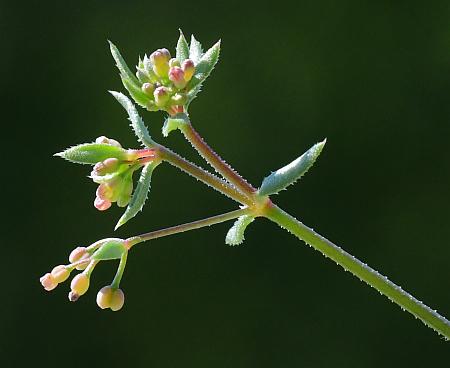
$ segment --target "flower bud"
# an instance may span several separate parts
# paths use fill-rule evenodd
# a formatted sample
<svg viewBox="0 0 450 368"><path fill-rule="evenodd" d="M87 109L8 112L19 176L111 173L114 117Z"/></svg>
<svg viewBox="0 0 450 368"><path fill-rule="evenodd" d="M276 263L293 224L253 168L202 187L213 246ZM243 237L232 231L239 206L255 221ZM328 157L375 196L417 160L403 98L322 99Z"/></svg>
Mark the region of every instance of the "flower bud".
<svg viewBox="0 0 450 368"><path fill-rule="evenodd" d="M69 261L70 263L74 263L78 261L82 258L87 255L87 248L85 247L78 247L73 250L72 251L69 256Z"/></svg>
<svg viewBox="0 0 450 368"><path fill-rule="evenodd" d="M150 96L153 96L153 93L155 89L155 85L151 83L144 83L141 88L142 91L146 94Z"/></svg>
<svg viewBox="0 0 450 368"><path fill-rule="evenodd" d="M169 69L169 78L179 90L186 86L186 83L183 70L179 67L176 66Z"/></svg>
<svg viewBox="0 0 450 368"><path fill-rule="evenodd" d="M91 176L100 176L112 173L118 170L121 161L116 158L109 158L105 160L94 165L93 169L91 173Z"/></svg>
<svg viewBox="0 0 450 368"><path fill-rule="evenodd" d="M103 199L97 196L94 201L94 207L100 211L104 211L110 208L112 204L111 201Z"/></svg>
<svg viewBox="0 0 450 368"><path fill-rule="evenodd" d="M51 275L56 283L61 283L65 281L69 277L70 273L70 272L64 265L61 265L54 267L52 271L51 270Z"/></svg>
<svg viewBox="0 0 450 368"><path fill-rule="evenodd" d="M124 294L122 290L121 289L117 289L113 291L110 302L110 307L112 311L117 311L121 309L123 307L124 303Z"/></svg>
<svg viewBox="0 0 450 368"><path fill-rule="evenodd" d="M170 68L175 67L175 66L180 67L180 63L178 59L174 58L173 58L169 60L169 66Z"/></svg>
<svg viewBox="0 0 450 368"><path fill-rule="evenodd" d="M170 97L169 93L167 88L162 86L163 87L160 87L156 88L154 92L155 102L157 106L162 107L167 103Z"/></svg>
<svg viewBox="0 0 450 368"><path fill-rule="evenodd" d="M117 141L113 139L108 138L104 136L101 136L96 139L95 143L100 144L107 144L115 146L120 148L122 147L120 143Z"/></svg>
<svg viewBox="0 0 450 368"><path fill-rule="evenodd" d="M168 63L171 56L170 57L170 53L167 49L163 48L165 49L159 49L155 51L150 55L150 59L153 65L153 70L156 75L160 77L167 77L167 74L169 69L169 65Z"/></svg>
<svg viewBox="0 0 450 368"><path fill-rule="evenodd" d="M184 73L184 78L186 82L189 82L194 74L195 70L195 66L193 61L191 59L187 59L183 61L182 65L182 69Z"/></svg>
<svg viewBox="0 0 450 368"><path fill-rule="evenodd" d="M39 279L42 285L46 291L50 291L56 288L58 284L55 280L51 273L47 273Z"/></svg>
<svg viewBox="0 0 450 368"><path fill-rule="evenodd" d="M71 284L71 288L72 296L77 298L78 300L78 297L84 294L85 294L89 287L90 281L88 276L84 273L80 273L73 278Z"/></svg>
<svg viewBox="0 0 450 368"><path fill-rule="evenodd" d="M105 309L110 307L113 292L111 286L104 286L97 294L96 301L98 305L101 309Z"/></svg>

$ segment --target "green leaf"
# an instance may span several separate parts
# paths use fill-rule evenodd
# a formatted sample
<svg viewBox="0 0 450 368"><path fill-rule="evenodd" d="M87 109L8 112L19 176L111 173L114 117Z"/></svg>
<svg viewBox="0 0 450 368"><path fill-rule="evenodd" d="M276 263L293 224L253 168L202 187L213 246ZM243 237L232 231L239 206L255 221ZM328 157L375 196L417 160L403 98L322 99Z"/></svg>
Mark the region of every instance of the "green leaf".
<svg viewBox="0 0 450 368"><path fill-rule="evenodd" d="M113 91L109 91L125 109L129 115L129 119L131 122L131 126L139 140L141 142L146 146L150 148L156 145L156 144L152 139L144 122L138 113L134 105L129 98L121 93Z"/></svg>
<svg viewBox="0 0 450 368"><path fill-rule="evenodd" d="M150 189L151 183L151 179L153 171L160 163L155 161L150 163L146 165L143 169L135 190L132 196L127 208L124 213L121 217L116 225L115 230L124 224L132 218L137 215L138 212L141 211L145 203Z"/></svg>
<svg viewBox="0 0 450 368"><path fill-rule="evenodd" d="M244 233L248 225L254 221L254 217L249 215L240 216L229 230L226 236L225 243L232 246L238 245L243 243L244 239Z"/></svg>
<svg viewBox="0 0 450 368"><path fill-rule="evenodd" d="M134 100L137 104L146 109L150 100L150 97L145 94L138 85L137 85L133 83L129 81L131 80L124 78L121 74L121 79L124 86L128 91L130 95Z"/></svg>
<svg viewBox="0 0 450 368"><path fill-rule="evenodd" d="M134 74L131 71L124 60L119 51L117 47L110 41L108 41L110 46L111 53L116 63L116 65L120 72L121 76L133 83L137 85L138 81Z"/></svg>
<svg viewBox="0 0 450 368"><path fill-rule="evenodd" d="M168 117L165 121L162 129L162 133L164 137L167 137L170 132L174 130L179 129L185 124L189 124L189 120L188 116L184 113L180 113L172 117Z"/></svg>
<svg viewBox="0 0 450 368"><path fill-rule="evenodd" d="M194 35L191 35L191 40L189 52L189 58L193 61L196 66L198 62L199 62L203 54L202 46L201 46L200 42L195 39Z"/></svg>
<svg viewBox="0 0 450 368"><path fill-rule="evenodd" d="M190 93L188 97L189 102L196 97L197 94L200 90L201 85L206 79L214 68L219 58L220 50L220 41L219 41L209 49L200 59L196 66L195 72L186 89L191 90L196 92L194 93Z"/></svg>
<svg viewBox="0 0 450 368"><path fill-rule="evenodd" d="M127 248L125 246L123 241L119 240L110 240L102 245L97 251L95 251L91 258L98 261L118 259L126 252L127 252Z"/></svg>
<svg viewBox="0 0 450 368"><path fill-rule="evenodd" d="M180 34L177 44L176 51L176 58L181 64L185 59L189 58L189 46L181 30L182 29L179 30Z"/></svg>
<svg viewBox="0 0 450 368"><path fill-rule="evenodd" d="M122 148L108 144L88 143L71 147L62 152L56 154L53 156L58 156L63 158L69 161L74 163L85 164L89 164L93 165L104 160L108 158L116 158L122 160L126 158L126 151Z"/></svg>
<svg viewBox="0 0 450 368"><path fill-rule="evenodd" d="M269 176L264 179L258 193L264 195L268 195L275 194L284 189L288 186L294 183L306 173L314 163L320 154L326 142L326 140L316 144L307 151L301 156L287 165L270 174Z"/></svg>

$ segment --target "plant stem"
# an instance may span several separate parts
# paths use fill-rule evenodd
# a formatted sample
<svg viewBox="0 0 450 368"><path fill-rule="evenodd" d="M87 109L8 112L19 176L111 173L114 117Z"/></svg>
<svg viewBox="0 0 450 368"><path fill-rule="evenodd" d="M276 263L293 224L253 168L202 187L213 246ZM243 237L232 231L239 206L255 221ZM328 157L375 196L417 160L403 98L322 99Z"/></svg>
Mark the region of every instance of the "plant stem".
<svg viewBox="0 0 450 368"><path fill-rule="evenodd" d="M192 176L225 195L242 204L248 205L252 205L251 199L247 196L228 183L214 175L190 162L164 146L158 146L159 157Z"/></svg>
<svg viewBox="0 0 450 368"><path fill-rule="evenodd" d="M278 207L273 205L266 210L266 217L286 229L300 239L304 241L311 246L340 265L345 269L383 294L402 308L408 311L447 339L450 339L450 322L445 318L421 302L379 273L325 238L318 234Z"/></svg>
<svg viewBox="0 0 450 368"><path fill-rule="evenodd" d="M236 210L229 212L204 219L192 222L174 226L167 228L155 231L150 232L129 238L126 240L129 248L136 244L146 241L162 237L205 227L231 220L237 218L250 212L250 208L245 208Z"/></svg>
<svg viewBox="0 0 450 368"><path fill-rule="evenodd" d="M116 274L110 286L114 289L118 289L125 269L127 261L128 251L127 251L122 254Z"/></svg>
<svg viewBox="0 0 450 368"><path fill-rule="evenodd" d="M257 190L243 178L212 149L195 130L190 122L182 125L181 130L185 137L205 160L207 162L220 174L227 180L242 192L251 196Z"/></svg>

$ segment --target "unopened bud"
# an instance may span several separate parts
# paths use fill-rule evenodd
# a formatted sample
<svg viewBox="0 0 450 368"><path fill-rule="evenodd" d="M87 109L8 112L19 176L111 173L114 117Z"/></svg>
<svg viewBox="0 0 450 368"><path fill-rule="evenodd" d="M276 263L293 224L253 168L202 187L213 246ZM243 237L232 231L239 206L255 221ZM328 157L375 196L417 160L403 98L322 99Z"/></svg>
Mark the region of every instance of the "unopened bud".
<svg viewBox="0 0 450 368"><path fill-rule="evenodd" d="M154 92L155 102L158 107L163 107L168 101L170 97L168 91L166 87L157 87Z"/></svg>
<svg viewBox="0 0 450 368"><path fill-rule="evenodd" d="M156 75L160 77L167 77L167 74L169 69L169 65L168 63L170 59L170 53L167 49L163 48L165 49L159 49L155 51L150 55L150 59L153 65L153 70Z"/></svg>
<svg viewBox="0 0 450 368"><path fill-rule="evenodd" d="M51 275L56 283L61 283L65 281L69 277L70 273L68 269L63 265L58 265L60 266L56 266L51 272Z"/></svg>
<svg viewBox="0 0 450 368"><path fill-rule="evenodd" d="M87 255L87 251L86 247L78 247L73 250L72 251L69 256L69 261L70 263L74 263L80 260L85 256Z"/></svg>
<svg viewBox="0 0 450 368"><path fill-rule="evenodd" d="M103 199L99 198L101 197L96 197L94 201L94 207L100 211L104 211L110 208L112 204L111 201Z"/></svg>
<svg viewBox="0 0 450 368"><path fill-rule="evenodd" d="M153 93L155 89L155 85L151 83L144 83L141 88L144 93L150 96L153 96Z"/></svg>
<svg viewBox="0 0 450 368"><path fill-rule="evenodd" d="M169 78L179 90L186 86L186 81L184 77L184 73L182 69L176 66L169 69Z"/></svg>
<svg viewBox="0 0 450 368"><path fill-rule="evenodd" d="M111 303L112 294L113 294L111 286L104 286L97 294L96 301L98 305L101 309L105 309L110 307Z"/></svg>
<svg viewBox="0 0 450 368"><path fill-rule="evenodd" d="M180 67L180 63L178 59L174 58L173 58L169 60L169 67L171 67L171 68L176 66L179 67Z"/></svg>
<svg viewBox="0 0 450 368"><path fill-rule="evenodd" d="M122 290L121 289L117 289L113 291L110 302L110 307L112 311L117 311L121 309L123 307L124 303L124 294Z"/></svg>
<svg viewBox="0 0 450 368"><path fill-rule="evenodd" d="M46 291L50 291L56 288L58 284L55 280L51 273L46 273L45 275L40 278L40 282Z"/></svg>
<svg viewBox="0 0 450 368"><path fill-rule="evenodd" d="M99 185L96 191L96 195L98 199L104 200L111 201L112 197L113 199L114 192L110 185L107 184L109 183L103 183Z"/></svg>
<svg viewBox="0 0 450 368"><path fill-rule="evenodd" d="M100 176L114 172L119 168L120 162L121 161L116 158L108 158L103 161L96 164L95 164L91 173L91 176Z"/></svg>
<svg viewBox="0 0 450 368"><path fill-rule="evenodd" d="M189 82L194 74L195 72L195 67L194 63L191 59L187 59L183 61L182 65L182 69L184 72L184 78L186 82Z"/></svg>
<svg viewBox="0 0 450 368"><path fill-rule="evenodd" d="M104 136L101 136L96 139L95 143L100 144L107 144L119 147L121 148L122 147L120 143L117 141L113 139L108 138Z"/></svg>
<svg viewBox="0 0 450 368"><path fill-rule="evenodd" d="M90 282L89 277L84 273L83 273L76 275L72 280L71 285L71 289L72 293L77 295L80 296L84 294L85 294L89 287Z"/></svg>

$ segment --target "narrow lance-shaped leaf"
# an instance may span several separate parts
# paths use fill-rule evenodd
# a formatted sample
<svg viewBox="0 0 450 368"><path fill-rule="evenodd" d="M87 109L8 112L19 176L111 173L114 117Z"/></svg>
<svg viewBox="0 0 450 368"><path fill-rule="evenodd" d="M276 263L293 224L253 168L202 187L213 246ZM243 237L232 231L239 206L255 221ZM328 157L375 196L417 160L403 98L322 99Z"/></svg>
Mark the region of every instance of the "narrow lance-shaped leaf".
<svg viewBox="0 0 450 368"><path fill-rule="evenodd" d="M126 88L130 95L137 104L144 108L147 108L148 106L149 101L151 100L149 96L145 94L139 86L131 82L129 79L125 78L121 75L121 79L124 86Z"/></svg>
<svg viewBox="0 0 450 368"><path fill-rule="evenodd" d="M191 40L189 52L189 58L196 64L199 62L203 54L202 46L201 46L200 42L195 39L194 35L191 35Z"/></svg>
<svg viewBox="0 0 450 368"><path fill-rule="evenodd" d="M321 152L326 142L326 140L316 144L307 151L301 156L287 165L274 172L264 179L258 193L264 195L268 195L275 194L284 189L288 186L294 183L305 174L314 163Z"/></svg>
<svg viewBox="0 0 450 368"><path fill-rule="evenodd" d="M226 236L225 243L228 245L234 246L243 243L244 239L244 233L248 225L254 221L254 217L249 215L240 216L229 230Z"/></svg>
<svg viewBox="0 0 450 368"><path fill-rule="evenodd" d="M104 160L108 158L116 158L122 160L126 158L126 151L119 147L107 144L93 143L88 143L71 147L62 152L54 154L71 162L81 164L88 164L93 165Z"/></svg>
<svg viewBox="0 0 450 368"><path fill-rule="evenodd" d="M119 240L113 240L109 241L104 244L92 255L92 259L97 261L108 260L118 259L128 250L125 246L123 241L118 239Z"/></svg>
<svg viewBox="0 0 450 368"><path fill-rule="evenodd" d="M152 173L155 168L160 162L152 162L143 167L143 169L135 190L128 205L128 206L116 225L115 229L120 227L136 215L143 207L147 198L149 190L150 190Z"/></svg>
<svg viewBox="0 0 450 368"><path fill-rule="evenodd" d="M189 58L189 46L180 28L180 35L177 43L176 50L176 58L181 64L185 59Z"/></svg>
<svg viewBox="0 0 450 368"><path fill-rule="evenodd" d="M135 84L138 84L138 81L134 74L131 71L124 60L117 47L110 41L108 41L110 46L111 53L116 63L116 65L119 70L121 75Z"/></svg>
<svg viewBox="0 0 450 368"><path fill-rule="evenodd" d="M109 91L125 109L129 116L129 120L131 121L131 125L134 131L140 142L141 142L146 146L150 148L156 144L152 139L144 122L138 113L134 105L129 98L121 93L113 91Z"/></svg>
<svg viewBox="0 0 450 368"><path fill-rule="evenodd" d="M220 41L219 41L214 45L201 57L199 61L196 65L195 73L188 85L188 89L196 93L190 93L187 100L192 100L200 90L200 86L206 79L210 74L217 62L219 58L220 50Z"/></svg>

